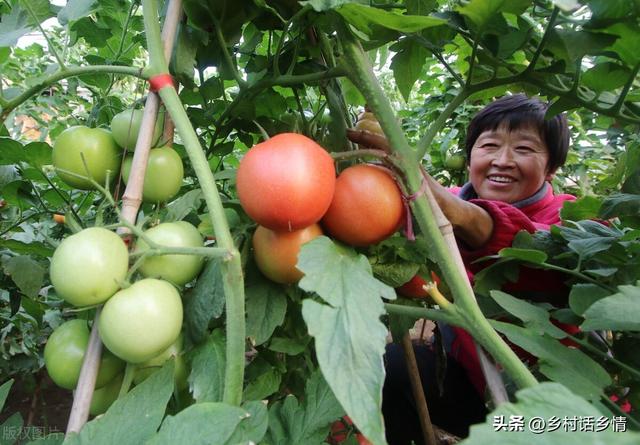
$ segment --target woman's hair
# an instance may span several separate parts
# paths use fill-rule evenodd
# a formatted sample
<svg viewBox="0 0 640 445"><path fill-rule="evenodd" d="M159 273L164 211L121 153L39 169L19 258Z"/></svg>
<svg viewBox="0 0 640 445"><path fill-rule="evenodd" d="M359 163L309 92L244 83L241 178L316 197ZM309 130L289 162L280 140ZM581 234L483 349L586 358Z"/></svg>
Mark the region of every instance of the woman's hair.
<svg viewBox="0 0 640 445"><path fill-rule="evenodd" d="M549 156L547 167L547 172L553 172L565 163L569 145L569 132L565 114L561 113L549 119L544 118L549 105L536 98L530 98L523 94L517 94L500 98L485 107L473 118L468 127L465 147L468 163L470 159L472 149L477 139L483 132L495 130L502 125L506 125L509 131L525 127L536 129L548 148Z"/></svg>

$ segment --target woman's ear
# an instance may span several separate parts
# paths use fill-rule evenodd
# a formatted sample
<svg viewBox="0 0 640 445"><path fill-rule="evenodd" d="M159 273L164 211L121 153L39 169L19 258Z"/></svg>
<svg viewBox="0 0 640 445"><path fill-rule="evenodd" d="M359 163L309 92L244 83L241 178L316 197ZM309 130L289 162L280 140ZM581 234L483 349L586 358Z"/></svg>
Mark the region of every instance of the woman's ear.
<svg viewBox="0 0 640 445"><path fill-rule="evenodd" d="M548 171L545 177L545 181L550 182L552 181L555 175L556 171L555 170L553 171Z"/></svg>

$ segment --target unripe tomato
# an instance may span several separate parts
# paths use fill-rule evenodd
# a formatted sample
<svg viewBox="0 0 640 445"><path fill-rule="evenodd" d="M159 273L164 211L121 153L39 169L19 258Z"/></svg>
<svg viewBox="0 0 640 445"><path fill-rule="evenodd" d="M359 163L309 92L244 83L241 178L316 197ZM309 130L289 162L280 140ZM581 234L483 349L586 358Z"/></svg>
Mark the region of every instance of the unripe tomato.
<svg viewBox="0 0 640 445"><path fill-rule="evenodd" d="M117 146L111 134L108 130L97 128L92 129L85 126L73 126L63 131L54 142L52 153L52 163L55 168L65 170L85 177L90 176L101 185L105 182L108 172L111 180L119 173L121 151ZM77 177L62 171L58 171L59 177L70 186L80 189L91 189L94 187L89 180Z"/></svg>
<svg viewBox="0 0 640 445"><path fill-rule="evenodd" d="M237 174L237 190L242 207L251 218L259 224L272 230L289 231L301 229L319 221L330 205L335 186L335 175L333 159L324 149L312 140L302 135L293 133L284 133L275 136L249 150L240 163Z"/></svg>
<svg viewBox="0 0 640 445"><path fill-rule="evenodd" d="M51 261L50 273L51 281L58 295L74 306L86 306L102 303L115 293L126 276L128 268L128 250L122 239L115 233L101 227L94 227L85 229L67 238L56 248Z"/></svg>
<svg viewBox="0 0 640 445"><path fill-rule="evenodd" d="M58 386L68 389L74 389L77 384L85 354L89 341L90 333L85 320L75 319L66 322L55 329L48 339L44 349L44 358L45 366L50 377ZM124 367L124 362L113 355L110 351L103 349L95 388L99 388L110 382Z"/></svg>
<svg viewBox="0 0 640 445"><path fill-rule="evenodd" d="M112 404L118 398L124 375L121 373L104 386L94 390L92 397L89 411L91 415L96 416L105 413Z"/></svg>
<svg viewBox="0 0 640 445"><path fill-rule="evenodd" d="M366 119L364 120L359 120L356 124L355 128L358 130L365 131L376 134L384 136L384 133L378 121L374 119ZM370 112L366 114L371 114Z"/></svg>
<svg viewBox="0 0 640 445"><path fill-rule="evenodd" d="M448 157L447 157L445 161L445 164L446 168L453 170L460 170L464 169L466 162L465 157L461 155L452 155Z"/></svg>
<svg viewBox="0 0 640 445"><path fill-rule="evenodd" d="M140 272L146 277L159 278L169 281L177 285L183 285L194 279L200 272L204 263L204 257L197 255L183 255L174 254L170 255L158 255L147 258L140 268ZM145 235L151 240L160 245L171 247L203 247L203 237L195 226L185 221L162 223L145 231ZM136 252L148 250L149 246L144 240L139 239L136 248Z"/></svg>
<svg viewBox="0 0 640 445"><path fill-rule="evenodd" d="M169 347L177 338L180 333L183 316L183 308L179 293L174 286L165 281L148 278L137 282L129 287L118 292L104 305L99 321L100 335L103 342L115 355L128 362L138 364L150 359Z"/></svg>
<svg viewBox="0 0 640 445"><path fill-rule="evenodd" d="M174 375L175 387L179 390L185 390L188 386L188 369L182 354L183 344L183 339L181 334L174 343L158 355L143 363L139 364L135 372L134 383L137 385L141 383L154 373L160 369L166 361L173 357L174 359Z"/></svg>
<svg viewBox="0 0 640 445"><path fill-rule="evenodd" d="M183 163L180 157L176 151L169 147L162 147L150 150L143 186L142 199L146 202L164 202L169 200L175 196L181 188L184 175ZM132 155L126 158L123 164L123 179L126 185L128 183L133 157Z"/></svg>
<svg viewBox="0 0 640 445"><path fill-rule="evenodd" d="M314 224L308 227L292 232L276 232L259 225L253 236L253 246L256 263L261 272L272 281L285 284L297 282L304 275L296 266L300 249L303 244L323 234L319 224Z"/></svg>
<svg viewBox="0 0 640 445"><path fill-rule="evenodd" d="M354 246L366 246L380 242L395 232L401 223L404 211L401 193L393 178L386 170L372 165L360 164L345 169L337 178L334 197L328 210L322 220L322 225L330 235L339 240Z"/></svg>
<svg viewBox="0 0 640 445"><path fill-rule="evenodd" d="M115 115L111 123L111 130L116 143L121 147L131 151L135 148L141 123L142 122L143 110L139 109L127 109ZM154 131L150 147L154 147L162 134L163 126L163 114L159 113L155 124Z"/></svg>

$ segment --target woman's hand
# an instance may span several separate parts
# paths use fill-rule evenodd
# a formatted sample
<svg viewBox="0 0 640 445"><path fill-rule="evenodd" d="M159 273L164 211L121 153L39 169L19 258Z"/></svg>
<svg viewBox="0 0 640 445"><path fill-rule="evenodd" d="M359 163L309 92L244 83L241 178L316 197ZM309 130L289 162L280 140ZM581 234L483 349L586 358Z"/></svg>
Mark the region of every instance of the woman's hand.
<svg viewBox="0 0 640 445"><path fill-rule="evenodd" d="M427 174L425 175L428 185L444 215L452 224L456 237L463 241L471 249L481 248L489 240L493 231L493 220L487 211L480 207L457 197ZM390 148L387 137L364 130L347 129L347 137L353 142L365 147L382 150L386 152L390 152Z"/></svg>

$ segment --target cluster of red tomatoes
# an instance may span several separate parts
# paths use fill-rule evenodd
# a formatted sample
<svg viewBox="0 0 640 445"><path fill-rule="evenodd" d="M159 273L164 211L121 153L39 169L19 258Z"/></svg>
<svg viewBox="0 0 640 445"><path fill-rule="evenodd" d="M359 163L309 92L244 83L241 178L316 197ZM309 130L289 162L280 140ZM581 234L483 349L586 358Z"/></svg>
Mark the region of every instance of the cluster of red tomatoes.
<svg viewBox="0 0 640 445"><path fill-rule="evenodd" d="M237 190L242 207L249 216L259 224L253 236L254 255L259 269L271 280L281 283L296 283L303 275L296 267L298 253L302 245L326 232L335 239L350 245L362 247L377 243L393 234L401 225L404 214L404 206L401 193L389 171L381 167L367 164L354 165L343 170L336 179L334 159L314 141L300 134L283 133L253 147L241 161L237 175Z"/></svg>

